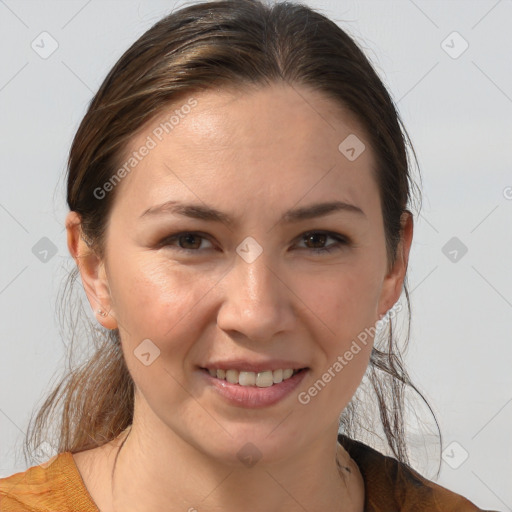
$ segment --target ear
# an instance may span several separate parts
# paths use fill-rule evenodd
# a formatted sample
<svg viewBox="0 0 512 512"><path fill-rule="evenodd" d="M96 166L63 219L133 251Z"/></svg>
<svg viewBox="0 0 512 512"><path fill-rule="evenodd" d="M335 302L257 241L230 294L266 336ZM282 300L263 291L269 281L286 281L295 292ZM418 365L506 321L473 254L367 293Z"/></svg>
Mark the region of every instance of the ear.
<svg viewBox="0 0 512 512"><path fill-rule="evenodd" d="M389 270L384 280L378 307L379 318L382 318L389 309L399 300L402 290L408 264L409 256L413 235L413 217L411 212L407 210L401 214L401 227L400 240L397 246L395 261Z"/></svg>
<svg viewBox="0 0 512 512"><path fill-rule="evenodd" d="M76 264L79 270L86 295L99 323L108 329L117 329L117 322L112 309L110 291L104 263L99 257L87 244L82 236L81 223L81 218L77 212L71 211L66 218L67 241L68 249ZM103 315L99 313L102 311Z"/></svg>

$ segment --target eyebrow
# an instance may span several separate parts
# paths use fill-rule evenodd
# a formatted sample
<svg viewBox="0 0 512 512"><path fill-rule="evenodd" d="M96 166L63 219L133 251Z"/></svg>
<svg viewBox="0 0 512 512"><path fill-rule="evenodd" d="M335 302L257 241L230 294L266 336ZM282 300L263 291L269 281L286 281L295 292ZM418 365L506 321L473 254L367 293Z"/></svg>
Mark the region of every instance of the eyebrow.
<svg viewBox="0 0 512 512"><path fill-rule="evenodd" d="M219 222L231 226L235 224L234 219L226 213L211 207L199 204L188 204L172 200L149 208L141 214L141 218L149 215L174 214L196 219L215 222ZM337 212L343 212L354 213L365 218L366 216L362 209L355 205L340 201L330 201L287 210L281 217L279 222L290 223L306 220L328 215Z"/></svg>

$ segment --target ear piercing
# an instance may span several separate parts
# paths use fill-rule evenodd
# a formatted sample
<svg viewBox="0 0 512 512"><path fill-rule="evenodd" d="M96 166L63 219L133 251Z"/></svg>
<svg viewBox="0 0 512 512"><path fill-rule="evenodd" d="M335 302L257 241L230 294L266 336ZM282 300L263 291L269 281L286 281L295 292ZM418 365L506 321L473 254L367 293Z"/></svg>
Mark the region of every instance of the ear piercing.
<svg viewBox="0 0 512 512"><path fill-rule="evenodd" d="M107 313L101 309L98 309L97 312L100 316L105 317L107 316Z"/></svg>

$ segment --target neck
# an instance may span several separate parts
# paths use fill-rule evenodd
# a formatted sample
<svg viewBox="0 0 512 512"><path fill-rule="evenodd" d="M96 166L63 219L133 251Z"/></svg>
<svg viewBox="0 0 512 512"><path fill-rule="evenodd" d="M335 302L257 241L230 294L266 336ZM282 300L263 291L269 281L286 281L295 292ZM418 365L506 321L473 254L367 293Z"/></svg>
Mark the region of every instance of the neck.
<svg viewBox="0 0 512 512"><path fill-rule="evenodd" d="M198 450L175 434L169 434L168 428L165 436L154 435L158 430L145 428L134 418L134 423L122 436L122 447L114 450L115 468L109 512L179 511L196 512L211 510L249 510L253 512L302 511L318 512L328 510L343 512L363 511L364 492L362 478L356 465L340 445L334 444L331 437L325 439L290 459L269 465L260 461L252 467L236 466L221 463ZM336 460L336 448L338 452L339 466Z"/></svg>

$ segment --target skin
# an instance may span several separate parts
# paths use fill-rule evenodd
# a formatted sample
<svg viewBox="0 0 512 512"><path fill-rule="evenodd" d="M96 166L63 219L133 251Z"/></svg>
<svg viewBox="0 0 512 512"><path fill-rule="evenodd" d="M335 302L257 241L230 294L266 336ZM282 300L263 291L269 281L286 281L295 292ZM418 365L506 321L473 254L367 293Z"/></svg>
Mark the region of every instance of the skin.
<svg viewBox="0 0 512 512"><path fill-rule="evenodd" d="M307 390L350 346L359 333L372 326L400 297L412 239L412 217L404 213L402 238L394 266L387 259L380 199L374 176L375 159L365 132L353 115L319 93L302 87L277 84L255 90L217 90L195 94L198 104L118 185L106 237L106 252L103 260L90 252L80 236L80 219L73 211L67 217L68 247L78 266L92 309L109 311L107 317L95 316L108 329L119 328L126 362L136 386L134 422L121 436L101 447L73 455L90 494L102 511L227 510L276 511L363 511L364 485L356 464L337 443L338 418L362 380L371 353L371 341L306 406L297 401L298 392ZM252 410L230 404L201 379L197 366L209 361L235 357L255 361L284 358L303 363L309 369L298 390L272 406ZM167 214L139 216L146 210L171 199L211 206L234 217L234 225ZM336 199L359 207L365 214L342 211L294 223L278 222L283 212L289 209ZM350 133L365 142L366 149L355 161L349 161L337 148ZM256 260L249 264L236 253L236 247L249 235L264 249ZM160 356L149 366L143 365L133 352L148 337L160 350ZM248 441L256 446L262 457L251 469L242 464L236 454ZM146 126L132 139L129 150L139 149L153 129L175 109L176 105ZM179 252L179 240L162 247L157 244L166 236L184 232L199 232L206 237L180 242L189 252ZM307 241L302 236L312 230L334 232L349 238L349 244L337 244L335 239ZM112 496L110 473L120 440L128 437L119 453ZM314 253L321 245L335 248L329 253ZM337 470L335 455L349 470Z"/></svg>

